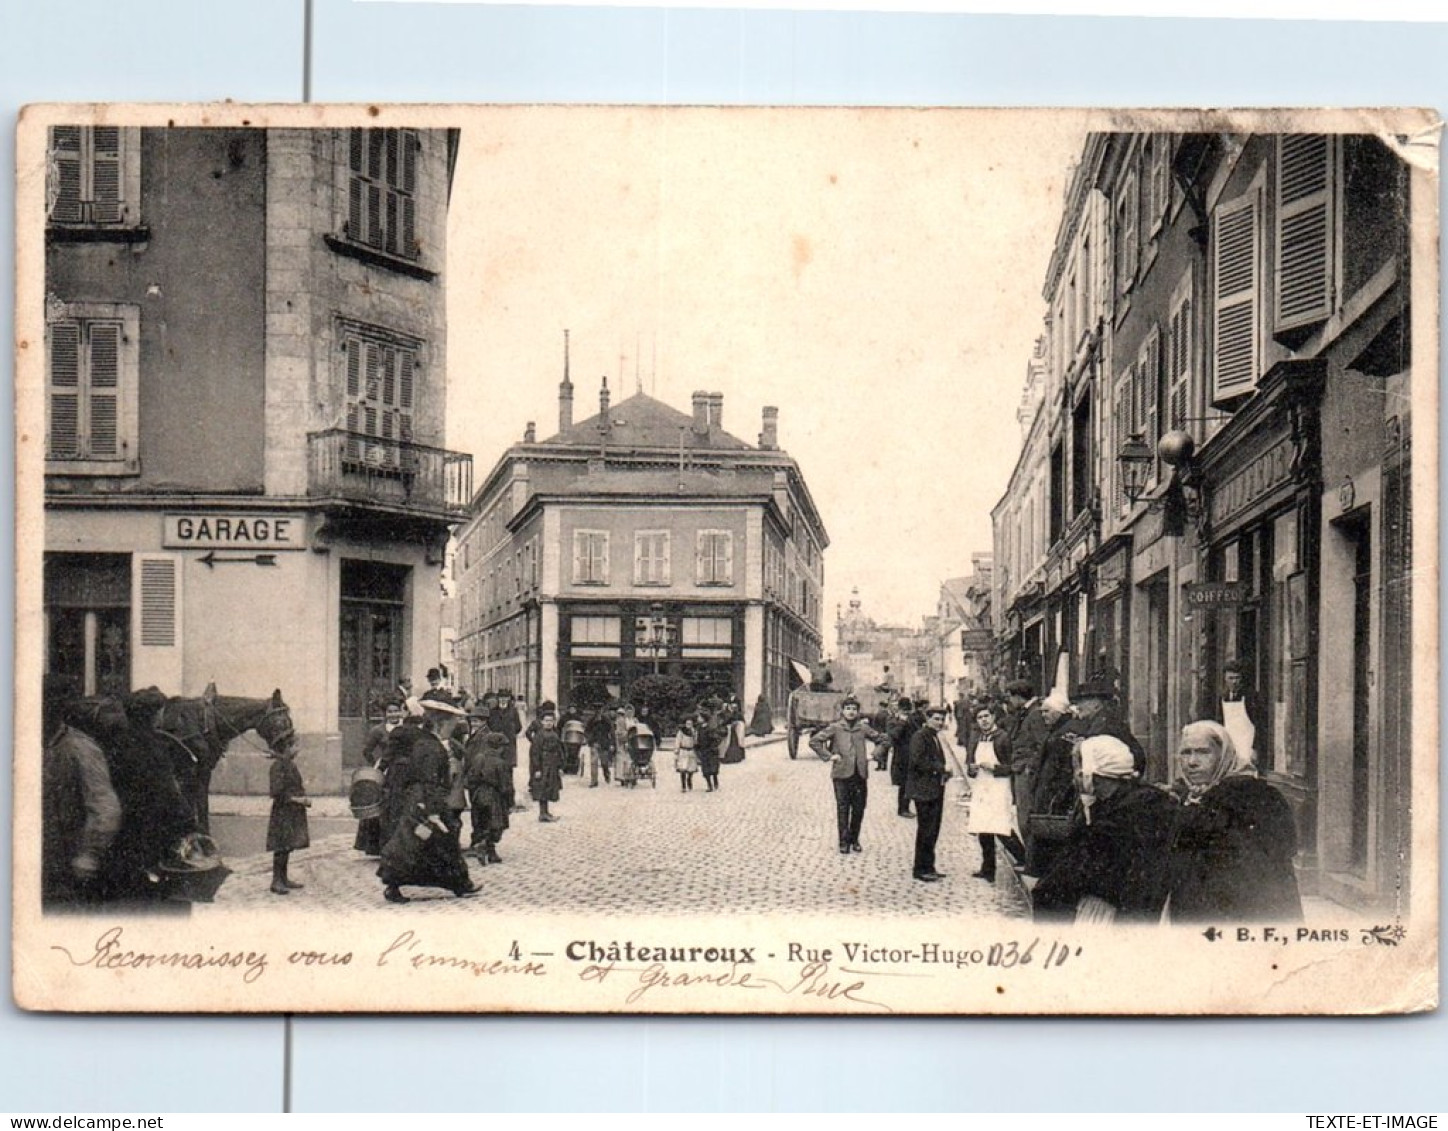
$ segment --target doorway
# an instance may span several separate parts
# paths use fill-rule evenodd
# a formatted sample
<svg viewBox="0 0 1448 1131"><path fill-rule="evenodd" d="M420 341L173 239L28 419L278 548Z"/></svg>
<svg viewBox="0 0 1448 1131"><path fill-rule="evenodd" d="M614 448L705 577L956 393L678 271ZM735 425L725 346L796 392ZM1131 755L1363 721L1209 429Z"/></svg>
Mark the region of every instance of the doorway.
<svg viewBox="0 0 1448 1131"><path fill-rule="evenodd" d="M379 563L343 560L342 567L339 631L339 724L344 767L361 766L361 753L368 729L380 720L387 701L398 696L398 685L406 670L404 650L407 590L410 568Z"/></svg>

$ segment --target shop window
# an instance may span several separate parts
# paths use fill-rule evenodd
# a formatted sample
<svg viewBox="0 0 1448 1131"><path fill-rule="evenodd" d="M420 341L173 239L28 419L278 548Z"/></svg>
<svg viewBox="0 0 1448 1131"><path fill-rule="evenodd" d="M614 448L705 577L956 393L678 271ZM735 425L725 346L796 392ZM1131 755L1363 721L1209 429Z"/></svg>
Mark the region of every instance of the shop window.
<svg viewBox="0 0 1448 1131"><path fill-rule="evenodd" d="M136 440L139 369L139 307L126 304L51 301L47 310L47 470L54 473L82 475L133 474L139 471Z"/></svg>
<svg viewBox="0 0 1448 1131"><path fill-rule="evenodd" d="M129 554L47 553L44 558L43 584L46 621L47 671L71 676L87 695L123 695L131 691L131 559Z"/></svg>

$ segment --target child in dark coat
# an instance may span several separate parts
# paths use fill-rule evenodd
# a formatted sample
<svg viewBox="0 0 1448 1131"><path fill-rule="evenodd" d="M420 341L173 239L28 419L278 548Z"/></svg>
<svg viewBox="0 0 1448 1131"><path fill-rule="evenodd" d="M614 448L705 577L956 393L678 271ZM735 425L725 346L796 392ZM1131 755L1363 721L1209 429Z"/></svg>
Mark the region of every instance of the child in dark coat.
<svg viewBox="0 0 1448 1131"><path fill-rule="evenodd" d="M506 735L486 730L476 735L470 743L466 773L466 785L472 808L472 848L479 861L485 864L496 864L502 862L496 850L504 831L509 827L513 798L512 771L506 756L511 741Z"/></svg>
<svg viewBox="0 0 1448 1131"><path fill-rule="evenodd" d="M295 764L295 745L287 745L283 751L274 753L269 776L269 790L272 801L265 848L273 853L273 875L270 889L273 894L285 895L304 886L288 878L288 864L291 851L309 847L309 834L306 810L311 806L311 799L306 796L303 780Z"/></svg>

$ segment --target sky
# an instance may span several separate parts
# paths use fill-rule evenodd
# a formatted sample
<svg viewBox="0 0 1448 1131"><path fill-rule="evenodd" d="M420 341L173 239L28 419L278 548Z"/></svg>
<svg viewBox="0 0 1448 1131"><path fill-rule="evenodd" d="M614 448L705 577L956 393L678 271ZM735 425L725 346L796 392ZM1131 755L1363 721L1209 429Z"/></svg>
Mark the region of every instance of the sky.
<svg viewBox="0 0 1448 1131"><path fill-rule="evenodd" d="M482 109L463 126L448 218L448 447L473 453L477 483L534 420L541 440L557 430L565 329L569 330L576 421L597 412L600 378L606 375L615 403L638 388L687 413L694 389L723 393L723 428L754 444L764 404L780 408L779 444L798 461L827 529L824 636L832 642L835 611L857 586L865 612L881 622L914 625L934 611L941 580L969 573L971 553L991 551L990 509L999 500L1021 447L1017 417L1028 358L1043 326L1042 288L1060 217L1065 182L1086 138L1082 115L1035 112L876 109L620 108L554 106Z"/></svg>

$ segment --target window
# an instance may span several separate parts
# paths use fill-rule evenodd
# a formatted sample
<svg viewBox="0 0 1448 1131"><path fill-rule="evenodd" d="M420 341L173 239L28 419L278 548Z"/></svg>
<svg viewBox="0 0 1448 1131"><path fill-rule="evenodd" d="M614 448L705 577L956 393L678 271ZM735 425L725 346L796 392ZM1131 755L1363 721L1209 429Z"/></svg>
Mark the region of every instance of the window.
<svg viewBox="0 0 1448 1131"><path fill-rule="evenodd" d="M1169 187L1168 168L1171 145L1170 135L1153 135L1148 142L1147 166L1149 179L1147 197L1147 222L1143 225L1151 236L1155 236L1162 226L1169 202Z"/></svg>
<svg viewBox="0 0 1448 1131"><path fill-rule="evenodd" d="M76 228L133 227L139 223L139 129L112 127L56 126L49 130L47 181L47 217L51 226Z"/></svg>
<svg viewBox="0 0 1448 1131"><path fill-rule="evenodd" d="M1135 372L1136 380L1136 427L1142 434L1145 441L1154 451L1162 433L1163 408L1161 343L1158 330L1153 327L1142 343ZM1155 482L1159 468L1154 462L1151 481Z"/></svg>
<svg viewBox="0 0 1448 1131"><path fill-rule="evenodd" d="M670 534L664 531L641 531L635 534L635 558L634 581L636 585L671 585L670 550Z"/></svg>
<svg viewBox="0 0 1448 1131"><path fill-rule="evenodd" d="M411 447L416 375L422 342L375 327L343 321L340 332L344 361L346 394L347 462L365 464L371 469L409 470L415 457Z"/></svg>
<svg viewBox="0 0 1448 1131"><path fill-rule="evenodd" d="M697 535L696 568L696 580L698 585L711 585L728 586L733 584L733 546L732 532L715 530L700 530Z"/></svg>
<svg viewBox="0 0 1448 1131"><path fill-rule="evenodd" d="M733 620L728 617L686 617L681 619L681 643L685 648L714 647L731 647L733 640Z"/></svg>
<svg viewBox="0 0 1448 1131"><path fill-rule="evenodd" d="M607 585L609 580L609 537L606 531L576 530L574 534L573 551L573 580L575 584L594 585Z"/></svg>
<svg viewBox="0 0 1448 1131"><path fill-rule="evenodd" d="M1134 170L1126 176L1116 207L1117 249L1116 263L1117 291L1120 295L1126 294L1134 284L1138 261L1138 222L1139 198L1136 174Z"/></svg>
<svg viewBox="0 0 1448 1131"><path fill-rule="evenodd" d="M1115 388L1113 418L1116 434L1114 452L1119 453L1122 447L1134 431L1132 408L1134 369L1129 367L1118 380ZM1117 513L1125 512L1128 503L1125 492L1125 482L1118 462L1114 457L1109 463L1114 481L1114 499Z"/></svg>
<svg viewBox="0 0 1448 1131"><path fill-rule="evenodd" d="M1217 210L1212 228L1213 310L1214 349L1213 404L1227 403L1253 391L1259 378L1260 356L1259 330L1261 234L1259 191L1255 188Z"/></svg>
<svg viewBox="0 0 1448 1131"><path fill-rule="evenodd" d="M123 304L50 302L47 312L47 461L51 472L69 474L135 474L139 469L136 447L139 352L139 307Z"/></svg>
<svg viewBox="0 0 1448 1131"><path fill-rule="evenodd" d="M388 254L410 259L418 258L420 248L416 237L419 137L417 131L405 129L350 129L348 133L348 197L345 233L347 238Z"/></svg>
<svg viewBox="0 0 1448 1131"><path fill-rule="evenodd" d="M621 640L621 621L619 617L596 616L572 616L571 621L571 640L575 644L619 645Z"/></svg>
<svg viewBox="0 0 1448 1131"><path fill-rule="evenodd" d="M1071 465L1072 486L1071 509L1074 516L1089 507L1095 479L1092 466L1091 428L1092 424L1091 397L1088 390L1073 411Z"/></svg>
<svg viewBox="0 0 1448 1131"><path fill-rule="evenodd" d="M1165 430L1188 430L1189 407L1194 401L1192 390L1192 277L1189 270L1178 285L1173 295L1168 335L1167 364L1167 379L1169 387L1169 413Z"/></svg>
<svg viewBox="0 0 1448 1131"><path fill-rule="evenodd" d="M1334 153L1334 140L1324 135L1284 135L1277 138L1278 167L1276 221L1276 329L1280 331L1312 325L1327 318L1332 311L1334 274L1332 196Z"/></svg>

